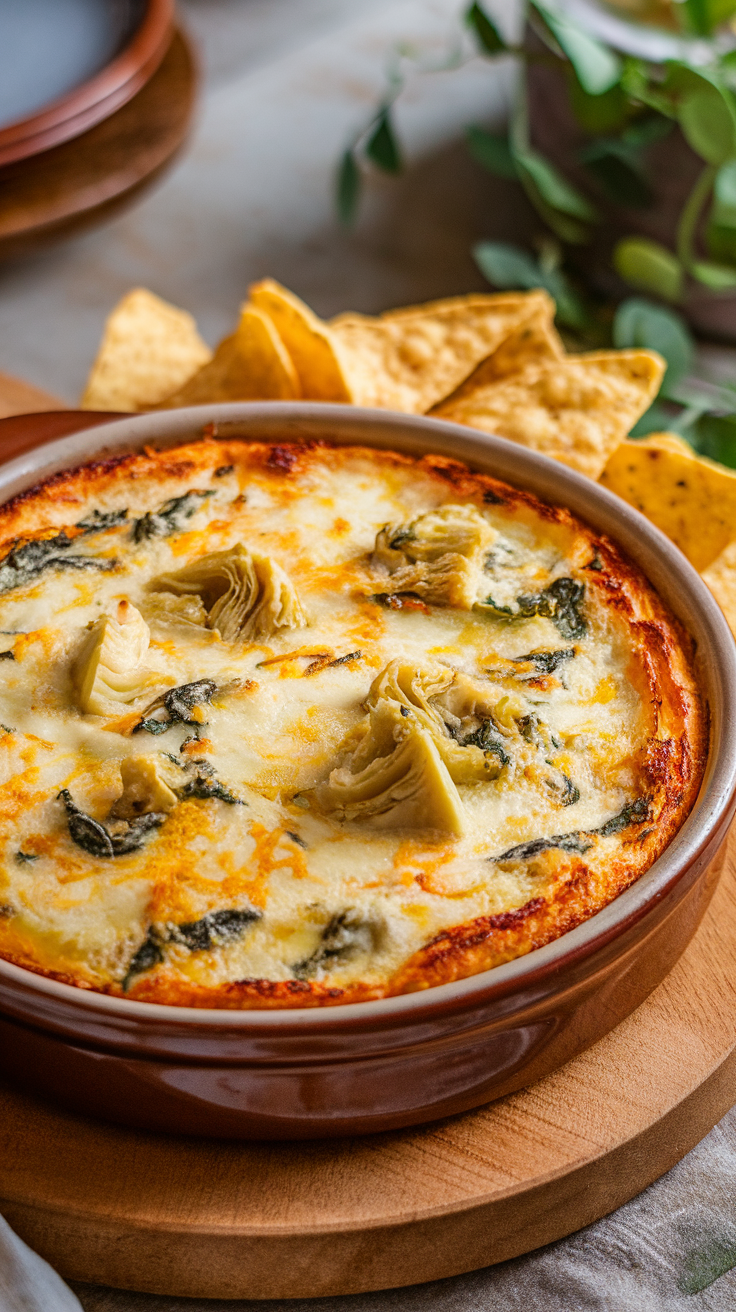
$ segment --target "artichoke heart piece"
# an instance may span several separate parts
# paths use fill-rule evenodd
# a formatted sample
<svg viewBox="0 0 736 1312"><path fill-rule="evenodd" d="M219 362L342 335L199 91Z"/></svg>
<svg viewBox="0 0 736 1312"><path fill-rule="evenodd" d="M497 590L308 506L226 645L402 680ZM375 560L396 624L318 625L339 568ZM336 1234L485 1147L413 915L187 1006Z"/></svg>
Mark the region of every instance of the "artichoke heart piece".
<svg viewBox="0 0 736 1312"><path fill-rule="evenodd" d="M459 836L465 831L465 814L458 792L439 753L432 734L416 725L410 725L395 703L382 701L372 709L361 740L344 765L332 771L328 781L318 791L318 799L325 808L345 820L362 822L376 829L417 828L438 830Z"/></svg>
<svg viewBox="0 0 736 1312"><path fill-rule="evenodd" d="M74 669L74 680L78 690L80 707L85 714L112 715L119 713L121 706L131 706L155 686L171 684L171 678L147 669L143 663L148 650L150 638L149 628L139 611L128 600L120 600L115 616L106 616L95 622Z"/></svg>
<svg viewBox="0 0 736 1312"><path fill-rule="evenodd" d="M391 662L373 682L366 703L367 708L375 708L383 701L397 705L405 722L417 724L432 737L438 752L454 783L462 784L496 779L509 759L503 734L498 729L494 707L485 690L479 688L467 677L439 664L418 665L396 660Z"/></svg>
<svg viewBox="0 0 736 1312"><path fill-rule="evenodd" d="M219 635L207 627L207 612L199 595L192 596L188 595L179 596L168 592L154 592L141 602L143 614L155 635L160 634L165 638L177 635L207 643L218 643Z"/></svg>
<svg viewBox="0 0 736 1312"><path fill-rule="evenodd" d="M151 584L156 593L171 593L177 596L199 596L204 607L207 627L218 631L224 641L255 641L272 636L280 628L292 629L304 626L306 622L293 584L281 566L272 558L248 551L240 542L228 550L209 554L176 572L160 576Z"/></svg>
<svg viewBox="0 0 736 1312"><path fill-rule="evenodd" d="M120 769L123 792L111 808L111 818L131 819L136 816L150 812L167 813L177 805L178 799L173 787L182 773L178 767L168 766L162 755L144 755L125 758L121 763Z"/></svg>
<svg viewBox="0 0 736 1312"><path fill-rule="evenodd" d="M377 572L373 579L374 595L412 592L427 603L469 610L477 602L485 555L498 534L474 505L449 504L420 516L406 524L384 526L377 535L371 564Z"/></svg>

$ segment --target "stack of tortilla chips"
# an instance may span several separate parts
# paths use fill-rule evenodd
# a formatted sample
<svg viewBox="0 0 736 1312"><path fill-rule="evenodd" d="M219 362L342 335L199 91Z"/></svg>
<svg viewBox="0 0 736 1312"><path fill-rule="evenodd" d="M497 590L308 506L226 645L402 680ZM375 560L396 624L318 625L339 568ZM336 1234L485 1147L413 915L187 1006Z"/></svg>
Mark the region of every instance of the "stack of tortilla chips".
<svg viewBox="0 0 736 1312"><path fill-rule="evenodd" d="M252 285L236 328L212 352L202 340L192 316L141 288L127 294L109 316L81 404L85 409L130 412L246 400L313 400L382 408L412 414L427 414L501 436L555 458L605 485L649 517L685 552L716 596L736 633L736 473L697 456L681 438L662 433L641 441L626 440L629 432L657 395L665 365L655 351L633 350L567 354L554 326L555 302L544 292L469 295L386 312L374 317L349 312L323 322L296 296L271 279Z"/></svg>

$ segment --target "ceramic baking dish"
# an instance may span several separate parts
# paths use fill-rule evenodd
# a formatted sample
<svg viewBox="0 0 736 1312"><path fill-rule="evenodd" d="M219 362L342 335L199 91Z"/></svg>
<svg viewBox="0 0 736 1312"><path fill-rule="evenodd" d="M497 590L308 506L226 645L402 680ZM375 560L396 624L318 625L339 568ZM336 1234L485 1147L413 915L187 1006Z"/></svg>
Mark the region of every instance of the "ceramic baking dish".
<svg viewBox="0 0 736 1312"><path fill-rule="evenodd" d="M260 403L206 407L126 418L43 445L0 468L1 500L66 467L151 444L171 445L190 439L214 422L219 436L282 440L315 438L451 456L561 505L616 539L641 567L696 640L701 685L710 707L711 742L705 779L693 812L663 855L641 879L601 912L555 942L520 959L452 984L381 1001L301 1011L227 1012L159 1006L80 990L0 961L0 1067L6 1075L81 1112L158 1131L223 1137L298 1138L370 1132L415 1124L466 1110L537 1080L595 1042L638 1006L676 963L703 915L718 877L718 854L736 806L736 647L716 602L683 555L641 515L597 485L551 460L508 442L435 420L341 406L303 403Z"/></svg>

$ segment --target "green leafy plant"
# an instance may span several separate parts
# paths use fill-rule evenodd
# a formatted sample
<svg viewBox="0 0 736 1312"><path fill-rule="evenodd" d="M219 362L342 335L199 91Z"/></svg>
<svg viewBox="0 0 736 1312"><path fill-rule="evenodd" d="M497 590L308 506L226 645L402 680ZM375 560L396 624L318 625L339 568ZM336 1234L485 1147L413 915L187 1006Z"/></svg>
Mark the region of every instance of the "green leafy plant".
<svg viewBox="0 0 736 1312"><path fill-rule="evenodd" d="M725 387L708 379L698 358L694 341L682 317L672 309L639 297L632 297L619 304L612 325L612 344L619 348L648 348L657 350L667 361L667 368L658 399L632 431L631 437L642 437L654 431L673 431L684 437L699 453L736 469L736 388Z"/></svg>
<svg viewBox="0 0 736 1312"><path fill-rule="evenodd" d="M545 288L556 301L558 324L572 334L572 345L585 348L607 346L649 348L659 351L668 363L660 395L632 433L636 438L661 429L679 432L700 453L736 469L736 389L710 379L678 307L693 282L717 294L736 289L736 53L714 44L711 64L694 66L682 59L660 64L617 54L574 23L553 0L526 0L526 20L541 41L541 51L510 44L481 3L472 3L463 15L466 34L438 63L425 64L406 46L392 52L385 97L348 146L338 170L337 203L343 222L354 221L366 166L394 175L402 168L402 154L392 112L410 74L459 68L472 57L517 59L518 89L507 133L497 134L477 125L467 127L466 140L471 156L492 175L519 183L548 230L534 253L504 241L479 242L472 253L486 280L500 290ZM617 241L611 260L620 278L639 294L626 298L615 311L594 298L566 268L566 248L588 243L601 219L601 196L637 210L653 204L655 191L648 175L648 151L658 142L679 131L703 164L680 214L673 249L635 232ZM564 68L570 107L587 140L577 159L591 183L590 193L568 177L530 141L525 69L536 59ZM736 13L736 0L680 0L672 9L685 33L707 38Z"/></svg>
<svg viewBox="0 0 736 1312"><path fill-rule="evenodd" d="M410 73L453 69L479 55L492 60L514 57L518 64L518 92L507 135L499 136L473 125L466 136L472 157L495 176L518 181L551 234L570 246L587 244L601 220L600 197L643 210L654 202L654 189L648 174L648 153L653 144L678 130L702 161L702 169L680 215L674 249L633 232L618 242L612 257L616 272L633 288L675 305L684 298L690 280L716 293L736 289L736 51L724 51L723 43L713 43L711 63L694 65L684 58L658 63L619 54L575 23L554 0L526 0L525 17L542 46L534 50L511 44L478 0L468 7L463 18L473 49L464 49L460 39L442 62L424 65L409 47L392 52L386 95L345 151L338 171L337 200L340 217L348 224L356 216L365 166L395 175L403 165L392 112ZM525 69L533 61L552 62L565 73L570 106L587 140L576 159L592 186L580 188L532 144L529 128ZM682 0L672 6L683 32L707 38L736 13L736 0ZM477 258L497 263L500 257L488 254ZM560 311L569 324L571 309Z"/></svg>

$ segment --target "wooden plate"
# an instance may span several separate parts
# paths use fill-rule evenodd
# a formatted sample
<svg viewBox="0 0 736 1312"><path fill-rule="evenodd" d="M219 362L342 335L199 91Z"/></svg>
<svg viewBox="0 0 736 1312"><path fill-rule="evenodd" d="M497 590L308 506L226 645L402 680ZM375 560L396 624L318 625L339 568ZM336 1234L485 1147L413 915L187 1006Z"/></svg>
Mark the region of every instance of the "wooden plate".
<svg viewBox="0 0 736 1312"><path fill-rule="evenodd" d="M97 3L85 15L77 0L76 11L67 4L63 9L11 0L16 20L10 25L16 39L6 37L6 99L16 106L19 87L23 105L38 104L39 95L47 103L0 128L0 166L29 157L77 136L103 120L135 95L156 70L170 45L173 25L173 0L137 0L132 7ZM57 95L48 92L49 82L54 88L69 87L69 74L77 84ZM80 69L90 70L78 81ZM122 47L115 51L122 33Z"/></svg>
<svg viewBox="0 0 736 1312"><path fill-rule="evenodd" d="M155 74L128 103L82 135L35 156L0 168L0 257L14 255L76 229L101 221L133 198L145 186L151 183L172 159L187 136L194 105L196 78L193 56L184 36L178 31Z"/></svg>
<svg viewBox="0 0 736 1312"><path fill-rule="evenodd" d="M0 1085L0 1210L17 1231L68 1278L168 1295L229 1298L281 1298L344 1294L429 1281L480 1268L557 1239L617 1208L668 1169L698 1142L736 1100L736 831L732 829L723 877L697 936L669 977L632 1016L593 1048L541 1083L477 1111L423 1128L344 1141L259 1144L177 1139L112 1127L56 1110L32 1097Z"/></svg>

